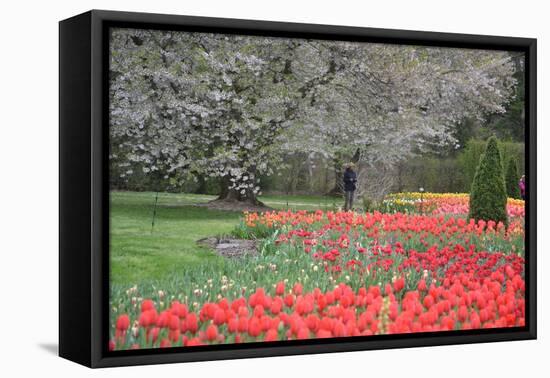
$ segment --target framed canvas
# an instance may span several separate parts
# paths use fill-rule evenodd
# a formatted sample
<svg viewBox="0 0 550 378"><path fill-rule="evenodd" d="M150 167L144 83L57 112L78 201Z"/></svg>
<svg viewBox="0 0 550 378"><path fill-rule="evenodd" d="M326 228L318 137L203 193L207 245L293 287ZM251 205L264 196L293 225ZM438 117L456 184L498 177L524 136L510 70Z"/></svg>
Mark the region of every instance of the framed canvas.
<svg viewBox="0 0 550 378"><path fill-rule="evenodd" d="M517 340L536 339L536 39L210 18L94 10L60 22L60 144L59 355L89 367L99 367Z"/></svg>

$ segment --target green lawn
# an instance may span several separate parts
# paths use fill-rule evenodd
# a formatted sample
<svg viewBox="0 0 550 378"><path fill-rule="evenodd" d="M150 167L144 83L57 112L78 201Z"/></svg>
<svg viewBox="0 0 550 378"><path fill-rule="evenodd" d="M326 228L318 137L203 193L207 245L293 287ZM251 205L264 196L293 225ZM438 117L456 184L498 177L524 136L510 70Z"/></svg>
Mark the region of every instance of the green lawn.
<svg viewBox="0 0 550 378"><path fill-rule="evenodd" d="M210 210L192 205L211 200L215 196L188 194L159 193L154 229L151 226L156 193L150 192L112 192L111 197L111 282L129 287L142 281L158 280L196 264L223 264L223 259L206 248L197 245L196 241L204 237L230 233L239 221L240 213L236 212ZM324 209L333 207L335 199L318 196L264 196L260 198L266 205L280 209L288 208L313 210L319 208ZM340 200L336 199L336 204L341 205Z"/></svg>

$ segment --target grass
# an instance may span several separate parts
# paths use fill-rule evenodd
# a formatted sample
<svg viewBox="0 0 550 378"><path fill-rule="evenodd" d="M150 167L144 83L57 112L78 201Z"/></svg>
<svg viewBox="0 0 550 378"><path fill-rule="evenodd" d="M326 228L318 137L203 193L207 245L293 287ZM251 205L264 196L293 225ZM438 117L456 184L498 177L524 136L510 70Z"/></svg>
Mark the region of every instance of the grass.
<svg viewBox="0 0 550 378"><path fill-rule="evenodd" d="M154 227L151 226L156 193L150 192L112 192L111 197L111 244L110 248L111 276L111 283L129 287L138 282L158 280L201 264L223 265L223 259L207 248L197 245L196 241L205 237L230 233L239 222L240 213L236 212L210 210L192 205L208 201L216 196L181 193L159 193ZM332 208L336 199L319 196L264 196L259 198L268 206L279 209L304 209L308 210Z"/></svg>
<svg viewBox="0 0 550 378"><path fill-rule="evenodd" d="M308 210L313 209L329 209L335 206L343 206L343 198L314 195L266 195L258 198L268 206L277 209L289 209L293 210L304 209ZM184 193L159 193L158 202L158 206L177 207L184 205L189 205L206 202L215 199L217 196L211 195ZM116 203L120 201L126 204L145 205L153 206L156 192L111 192L111 199Z"/></svg>

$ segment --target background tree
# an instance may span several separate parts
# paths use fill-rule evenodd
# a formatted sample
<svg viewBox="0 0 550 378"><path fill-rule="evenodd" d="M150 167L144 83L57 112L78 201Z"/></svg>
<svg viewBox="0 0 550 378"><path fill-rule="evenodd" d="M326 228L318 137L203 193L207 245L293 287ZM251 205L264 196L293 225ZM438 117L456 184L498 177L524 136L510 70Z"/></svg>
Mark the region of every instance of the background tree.
<svg viewBox="0 0 550 378"><path fill-rule="evenodd" d="M481 157L472 185L469 201L469 218L479 220L502 222L506 225L508 224L506 208L507 200L507 194L504 179L502 162L497 142L497 138L493 136L488 139L485 151Z"/></svg>
<svg viewBox="0 0 550 378"><path fill-rule="evenodd" d="M113 29L111 36L110 91L111 161L121 175L131 176L138 170L155 175L170 182L191 176L198 181L220 180L220 200L244 202L256 205L262 177L268 176L283 167L283 157L291 153L302 153L310 159L321 158L334 165L335 179L340 180L337 173L342 161L356 158L360 166L374 171L380 167L385 171L411 156L455 145L454 131L467 118L482 120L487 115L504 111L513 94L515 83L513 58L505 52L278 38L128 29Z"/></svg>
<svg viewBox="0 0 550 378"><path fill-rule="evenodd" d="M344 50L340 55L344 57L343 69L338 69L335 78L317 90L315 106L308 108L304 124L291 130L295 134L291 139L294 143L291 148L306 148L325 157L328 163L334 165L334 175L337 185L341 180L341 165L347 161L359 162L359 170L366 169L370 176L388 175L398 163L416 156L448 148L457 149L455 130L462 127L465 119L484 120L487 114L504 113L506 105L513 94L515 82L513 75L515 67L510 55L485 51L371 44L366 45L336 46ZM369 191L372 181L361 180L366 186L360 187L359 191ZM307 144L297 146L301 140L309 140Z"/></svg>
<svg viewBox="0 0 550 378"><path fill-rule="evenodd" d="M467 142L465 147L460 152L457 157L457 166L455 172L462 175L463 184L464 185L457 190L469 192L478 166L482 154L486 147L486 141L476 139L472 139ZM513 159L519 167L524 167L525 161L525 146L523 142L500 141L499 139L498 144L499 150L501 154L502 162L507 162Z"/></svg>

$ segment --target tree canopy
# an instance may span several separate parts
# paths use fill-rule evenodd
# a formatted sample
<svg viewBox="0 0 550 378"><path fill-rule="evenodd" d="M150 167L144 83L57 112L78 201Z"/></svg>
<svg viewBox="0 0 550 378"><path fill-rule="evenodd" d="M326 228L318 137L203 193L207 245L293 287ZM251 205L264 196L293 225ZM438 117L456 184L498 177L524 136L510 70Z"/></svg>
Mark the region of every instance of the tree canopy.
<svg viewBox="0 0 550 378"><path fill-rule="evenodd" d="M110 38L110 112L111 162L124 169L122 175L131 175L136 168L164 176L202 175L223 179L223 196L254 200L261 187L259 176L272 174L282 163L283 153L296 152L321 155L329 159L340 153L355 154L362 162L393 164L418 153L456 144L455 131L468 119L482 120L494 113L503 113L507 104L513 99L516 83L514 62L509 52L350 42L132 29L113 29Z"/></svg>

